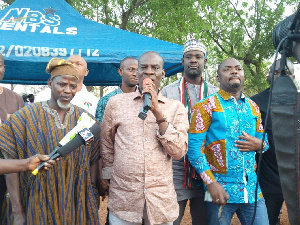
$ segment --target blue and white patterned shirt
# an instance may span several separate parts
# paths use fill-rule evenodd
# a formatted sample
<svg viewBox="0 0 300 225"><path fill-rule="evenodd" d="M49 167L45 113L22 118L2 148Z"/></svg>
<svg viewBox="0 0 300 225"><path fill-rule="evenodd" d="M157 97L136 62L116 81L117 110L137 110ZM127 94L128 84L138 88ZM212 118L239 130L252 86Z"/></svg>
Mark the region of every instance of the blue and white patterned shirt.
<svg viewBox="0 0 300 225"><path fill-rule="evenodd" d="M258 106L250 99L242 95L238 101L228 93L221 89L219 92L211 95L195 104L189 131L188 157L192 165L201 176L205 184L211 184L214 180L218 181L229 195L229 203L253 203L255 199L255 187L257 179L256 172L255 151L245 152L241 152L235 146L235 142L243 131L252 136L262 139L263 131L260 112ZM269 148L266 140L264 146L264 151ZM259 188L258 193L258 198L263 197Z"/></svg>

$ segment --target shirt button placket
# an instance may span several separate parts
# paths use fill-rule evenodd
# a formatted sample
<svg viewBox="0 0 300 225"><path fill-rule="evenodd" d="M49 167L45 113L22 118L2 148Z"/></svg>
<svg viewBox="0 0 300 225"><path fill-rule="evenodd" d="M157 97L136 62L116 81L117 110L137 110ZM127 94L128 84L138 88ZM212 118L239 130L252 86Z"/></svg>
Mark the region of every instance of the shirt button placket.
<svg viewBox="0 0 300 225"><path fill-rule="evenodd" d="M147 173L148 175L147 166L147 161L150 160L146 158L148 158L150 154L146 151L148 151L148 142L147 144L148 139L146 136L144 139L144 146L145 162L145 183L144 194L146 194L147 190ZM147 123L145 123L145 126L147 126Z"/></svg>

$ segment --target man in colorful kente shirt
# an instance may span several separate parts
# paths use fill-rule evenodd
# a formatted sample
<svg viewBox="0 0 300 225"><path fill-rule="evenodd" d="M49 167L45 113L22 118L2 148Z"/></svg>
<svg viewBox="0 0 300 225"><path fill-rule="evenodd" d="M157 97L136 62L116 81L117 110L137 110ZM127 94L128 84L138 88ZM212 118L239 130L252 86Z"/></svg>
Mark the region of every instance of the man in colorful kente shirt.
<svg viewBox="0 0 300 225"><path fill-rule="evenodd" d="M211 95L195 104L192 115L189 132L189 142L187 154L192 165L201 176L206 186L207 190L205 194L205 199L207 203L208 221L210 225L230 225L233 214L236 212L242 224L251 224L255 203L255 190L257 178L255 171L255 153L263 147L263 151L268 150L268 141L262 141L263 131L260 112L258 106L241 92L244 81L244 72L241 63L233 58L228 58L219 65L217 78L220 83L220 91ZM264 198L259 187L257 196L258 200L254 224L259 225L265 225L269 224Z"/></svg>
<svg viewBox="0 0 300 225"><path fill-rule="evenodd" d="M14 184L14 190L9 190L12 205L12 209L14 224L25 224L29 225L39 224L43 225L54 224L99 224L99 220L97 206L97 190L95 185L98 173L98 161L100 156L99 149L99 135L94 138L94 142L89 145L83 145L64 157L54 164L52 170L39 172L34 178L30 178L30 172L22 172L13 180ZM48 155L53 151L68 132L78 124L78 120L83 113L87 113L87 111L70 103L76 92L78 77L78 72L71 62L60 59L54 58L47 65L46 72L51 73L48 83L51 90L51 97L49 101L40 102L29 105L21 109L12 115L2 125L0 129L0 148L5 158L21 159L28 158L36 154Z"/></svg>
<svg viewBox="0 0 300 225"><path fill-rule="evenodd" d="M207 61L206 57L206 48L203 43L195 39L189 39L184 45L182 63L184 67L184 72L182 78L167 86L162 89L162 93L165 97L177 100L182 102L188 110L189 120L191 116L191 110L195 103L211 94L215 93L219 89L204 80L202 75ZM173 176L175 189L177 194L177 198L180 210L179 212L179 216L175 222L174 220L174 225L180 225L182 219L184 214L188 199L190 204L190 211L193 225L203 225L207 224L206 219L206 208L204 200L204 196L203 183L200 177L191 166L186 156L178 160L173 160Z"/></svg>

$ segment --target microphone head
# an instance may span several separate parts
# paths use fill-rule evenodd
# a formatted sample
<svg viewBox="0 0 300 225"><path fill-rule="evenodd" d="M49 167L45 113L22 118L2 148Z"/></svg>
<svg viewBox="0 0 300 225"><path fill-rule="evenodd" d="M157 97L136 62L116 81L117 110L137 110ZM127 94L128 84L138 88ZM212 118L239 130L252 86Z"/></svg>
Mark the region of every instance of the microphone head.
<svg viewBox="0 0 300 225"><path fill-rule="evenodd" d="M300 26L296 27L298 22L298 26L299 25L300 21L300 3L299 5L296 13L293 14L294 16L291 22L290 30L294 31L295 32L300 32L300 27L299 27ZM298 31L297 29L298 28Z"/></svg>
<svg viewBox="0 0 300 225"><path fill-rule="evenodd" d="M288 36L288 38L286 41L286 57L290 57L293 56L293 50L292 52L293 46L293 42L291 41L300 41L300 5L299 5L296 13L293 14L289 16L276 25L273 31L273 35L272 39L274 47L277 48L282 39L283 39ZM279 50L280 51L284 50L283 49L283 45L282 45Z"/></svg>
<svg viewBox="0 0 300 225"><path fill-rule="evenodd" d="M286 37L288 34L290 30L289 27L291 26L291 22L294 16L295 15L292 15L288 17L275 26L275 27L273 31L273 37L272 39L274 47L277 48L282 39ZM287 58L288 57L292 56L292 42L290 42L288 46L288 50L286 54ZM279 50L280 52L283 48L283 47L282 45Z"/></svg>
<svg viewBox="0 0 300 225"><path fill-rule="evenodd" d="M57 152L63 157L70 153L82 145L85 144L85 140L79 135L76 135L73 139L64 145L60 148L59 148ZM100 127L98 123L94 123L94 125L93 126L89 128L90 132L94 135L94 137L98 135L100 132Z"/></svg>

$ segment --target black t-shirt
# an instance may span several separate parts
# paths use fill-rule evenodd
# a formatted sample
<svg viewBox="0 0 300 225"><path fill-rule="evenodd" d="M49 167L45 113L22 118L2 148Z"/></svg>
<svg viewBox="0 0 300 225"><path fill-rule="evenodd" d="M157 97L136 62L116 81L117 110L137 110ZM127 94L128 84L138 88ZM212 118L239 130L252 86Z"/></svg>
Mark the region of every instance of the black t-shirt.
<svg viewBox="0 0 300 225"><path fill-rule="evenodd" d="M268 136L269 145L269 149L264 153L262 155L259 183L263 193L278 193L278 194L282 193L277 163L276 157L273 137L272 130L271 113L269 113L268 122L266 129L266 132ZM251 97L252 100L259 106L262 118L262 123L265 127L265 121L267 112L267 108L269 96L269 89L266 89L258 94ZM258 163L258 153L256 159Z"/></svg>

